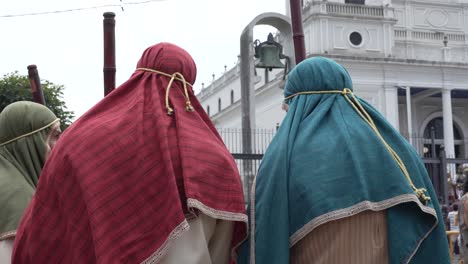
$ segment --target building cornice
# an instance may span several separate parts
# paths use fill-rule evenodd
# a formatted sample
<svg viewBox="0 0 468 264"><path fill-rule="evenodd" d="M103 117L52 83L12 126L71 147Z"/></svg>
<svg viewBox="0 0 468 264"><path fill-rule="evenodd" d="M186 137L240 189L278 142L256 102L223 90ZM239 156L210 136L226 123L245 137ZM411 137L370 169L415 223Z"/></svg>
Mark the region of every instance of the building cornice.
<svg viewBox="0 0 468 264"><path fill-rule="evenodd" d="M237 71L237 64L236 66L230 69L217 79L214 80L210 85L205 88L202 88L200 92L195 95L201 100L207 97L208 97L214 93L225 88L225 86L238 79L241 73Z"/></svg>
<svg viewBox="0 0 468 264"><path fill-rule="evenodd" d="M331 2L328 2L310 2L303 8L303 12L304 22L311 19L328 18L333 18L354 19L356 18L368 20L374 20L383 21L389 23L396 23L397 19L395 17L394 8L389 6L373 6L353 4L347 4Z"/></svg>
<svg viewBox="0 0 468 264"><path fill-rule="evenodd" d="M340 55L324 54L310 54L309 57L320 56L326 57L337 60L342 61L346 61L359 62L387 64L406 65L428 66L438 67L459 68L468 68L468 63L456 62L431 61L425 60L408 59L394 58L369 57L359 56Z"/></svg>
<svg viewBox="0 0 468 264"><path fill-rule="evenodd" d="M215 121L223 116L228 114L233 111L234 111L239 107L240 107L241 102L239 99L232 104L225 108L215 114L211 116L209 116L211 120L215 122Z"/></svg>
<svg viewBox="0 0 468 264"><path fill-rule="evenodd" d="M284 86L284 81L282 77L278 77L273 80L262 86L256 89L255 90L255 95L256 97L262 94L263 93L275 88L280 90L279 86ZM239 99L232 104L218 112L210 117L211 120L215 122L217 119L222 118L222 117L239 108L241 104L241 100ZM282 73L281 76L283 76Z"/></svg>
<svg viewBox="0 0 468 264"><path fill-rule="evenodd" d="M468 3L452 2L443 1L437 0L393 0L393 5L403 5L407 4L411 5L418 4L416 5L432 6L451 7L467 7Z"/></svg>
<svg viewBox="0 0 468 264"><path fill-rule="evenodd" d="M364 17L352 15L346 15L326 14L310 14L304 19L304 23L305 23L310 20L317 20L325 18L329 19L333 18L334 19L339 19L346 20L358 18L362 20L375 21L384 22L382 23L391 24L396 24L398 20L395 18L372 17Z"/></svg>

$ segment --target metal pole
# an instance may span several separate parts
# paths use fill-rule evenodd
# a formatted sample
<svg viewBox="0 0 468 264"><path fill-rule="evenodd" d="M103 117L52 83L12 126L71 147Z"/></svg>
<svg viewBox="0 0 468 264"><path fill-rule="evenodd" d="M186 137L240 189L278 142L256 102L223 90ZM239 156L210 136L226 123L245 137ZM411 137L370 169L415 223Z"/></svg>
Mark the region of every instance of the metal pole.
<svg viewBox="0 0 468 264"><path fill-rule="evenodd" d="M406 88L406 97L407 115L407 119L408 133L408 137L409 141L412 146L415 146L415 144L413 144L413 140L412 123L412 118L411 93L411 88L412 87L408 86Z"/></svg>
<svg viewBox="0 0 468 264"><path fill-rule="evenodd" d="M436 158L437 157L436 154L435 136L435 127L433 126L432 125L430 129L431 139L431 156L432 158Z"/></svg>
<svg viewBox="0 0 468 264"><path fill-rule="evenodd" d="M104 66L103 70L104 76L104 97L115 89L115 77L116 73L115 56L115 13L111 12L106 12L103 14L104 18L103 22L104 32L103 30L104 38Z"/></svg>
<svg viewBox="0 0 468 264"><path fill-rule="evenodd" d="M439 191L441 172L443 167L442 166L442 162L441 160L439 164L432 163L431 165L432 169L432 172L430 176L435 189L438 196L440 196L440 189ZM430 147L430 154L429 154L431 158L437 158L436 154L435 135L435 130L434 126L431 126L430 131L431 142ZM438 170L437 169L437 165L439 165Z"/></svg>
<svg viewBox="0 0 468 264"><path fill-rule="evenodd" d="M294 48L295 52L296 64L298 64L305 59L305 46L303 29L302 14L302 7L301 0L290 0L291 15L293 34Z"/></svg>
<svg viewBox="0 0 468 264"><path fill-rule="evenodd" d="M278 28L282 34L286 35L289 42L287 50L292 53L291 29L288 17L275 13L265 13L258 16L248 24L241 34L240 43L240 74L241 90L242 146L242 153L247 154L253 154L255 142L255 138L252 137L252 133L255 128L255 87L254 82L253 43L253 29L257 24L268 25ZM247 200L250 200L250 191L256 171L251 160L243 160L243 169L244 187L247 192Z"/></svg>
<svg viewBox="0 0 468 264"><path fill-rule="evenodd" d="M449 204L448 190L447 173L447 161L446 156L445 149L442 147L440 151L440 169L442 181L442 188L441 192L443 193L439 193L437 194L442 196L443 205L444 204Z"/></svg>
<svg viewBox="0 0 468 264"><path fill-rule="evenodd" d="M40 104L45 105L45 100L43 92L41 85L37 67L36 65L29 65L28 67L27 65L28 72L28 76L32 91L33 101Z"/></svg>
<svg viewBox="0 0 468 264"><path fill-rule="evenodd" d="M241 131L242 135L242 154L252 154L252 131L255 127L255 93L253 80L254 72L254 68L252 60L253 54L252 55L251 41L252 37L249 31L244 31L241 36L240 47L241 85L241 108L242 116L241 123L242 127ZM244 187L247 191L247 201L250 201L250 196L251 184L253 181L253 166L252 161L248 159L243 159L243 167Z"/></svg>

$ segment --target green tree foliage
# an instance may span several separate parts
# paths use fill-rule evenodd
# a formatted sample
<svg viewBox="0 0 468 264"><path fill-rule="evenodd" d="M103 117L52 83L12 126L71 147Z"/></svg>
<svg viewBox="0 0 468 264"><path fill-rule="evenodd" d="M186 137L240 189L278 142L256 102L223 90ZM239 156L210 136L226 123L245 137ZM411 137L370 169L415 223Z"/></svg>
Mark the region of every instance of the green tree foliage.
<svg viewBox="0 0 468 264"><path fill-rule="evenodd" d="M21 75L16 72L15 72L4 75L0 80L0 113L8 104L18 101L32 101L32 94L28 76ZM74 111L68 111L64 101L63 100L63 93L64 85L58 85L46 80L41 80L41 85L47 106L52 110L61 121L62 129L64 129L70 125L74 116Z"/></svg>

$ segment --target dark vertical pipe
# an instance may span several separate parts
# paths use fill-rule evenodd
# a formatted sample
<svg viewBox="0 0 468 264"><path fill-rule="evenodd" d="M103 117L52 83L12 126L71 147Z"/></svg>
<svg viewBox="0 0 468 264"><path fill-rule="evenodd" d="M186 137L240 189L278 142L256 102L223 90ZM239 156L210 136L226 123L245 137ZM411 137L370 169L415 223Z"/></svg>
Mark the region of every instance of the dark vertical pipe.
<svg viewBox="0 0 468 264"><path fill-rule="evenodd" d="M103 70L104 76L104 97L115 89L115 77L116 73L115 56L115 14L112 12L106 12L102 15L104 16L103 25L104 31L103 29L104 37L104 66Z"/></svg>
<svg viewBox="0 0 468 264"><path fill-rule="evenodd" d="M437 157L436 153L435 136L435 127L433 126L432 125L430 129L431 139L431 156L432 158L436 158Z"/></svg>
<svg viewBox="0 0 468 264"><path fill-rule="evenodd" d="M305 59L305 51L304 34L303 30L302 11L302 7L301 0L290 0L291 17L292 23L293 37L294 47L295 53L296 65Z"/></svg>
<svg viewBox="0 0 468 264"><path fill-rule="evenodd" d="M449 204L448 189L449 191L448 182L447 165L447 160L445 151L444 147L441 147L439 160L440 159L440 179L438 183L439 187L438 193L438 197L441 197L442 202L440 203L445 204ZM456 198L456 190L454 190L455 200ZM443 186L440 186L440 182L441 184Z"/></svg>
<svg viewBox="0 0 468 264"><path fill-rule="evenodd" d="M28 72L28 76L30 84L32 91L33 101L37 103L39 103L45 105L45 100L43 92L41 85L37 67L36 65L29 65L28 67L27 65Z"/></svg>

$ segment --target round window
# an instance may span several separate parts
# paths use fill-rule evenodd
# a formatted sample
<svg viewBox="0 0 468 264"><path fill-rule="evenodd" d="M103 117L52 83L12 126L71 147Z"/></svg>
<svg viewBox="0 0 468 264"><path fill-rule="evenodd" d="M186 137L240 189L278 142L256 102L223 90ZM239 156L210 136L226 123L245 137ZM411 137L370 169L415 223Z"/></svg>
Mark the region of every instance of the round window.
<svg viewBox="0 0 468 264"><path fill-rule="evenodd" d="M350 42L355 46L357 46L361 45L362 41L362 37L360 33L358 32L352 32L349 37Z"/></svg>

